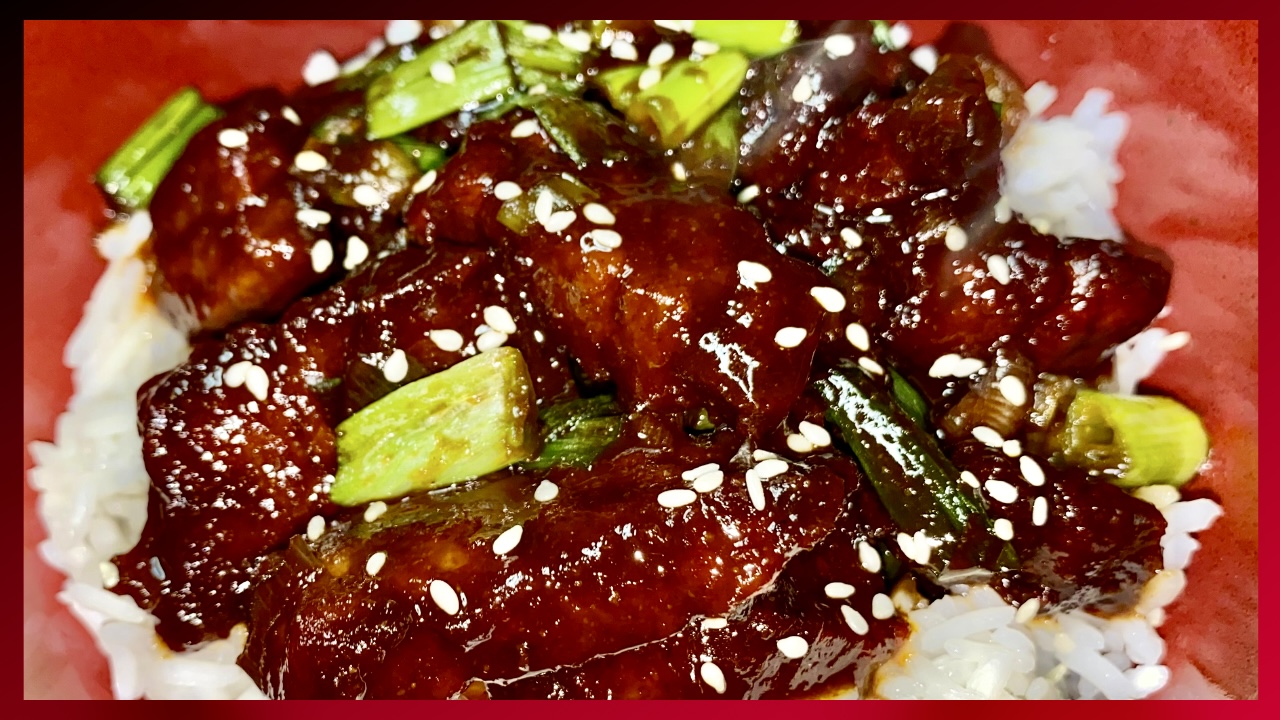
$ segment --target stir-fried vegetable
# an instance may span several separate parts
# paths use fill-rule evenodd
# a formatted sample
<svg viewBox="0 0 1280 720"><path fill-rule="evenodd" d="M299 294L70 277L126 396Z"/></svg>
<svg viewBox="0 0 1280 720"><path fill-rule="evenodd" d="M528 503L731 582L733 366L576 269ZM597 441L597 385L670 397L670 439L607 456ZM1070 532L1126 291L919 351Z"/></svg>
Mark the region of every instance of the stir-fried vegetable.
<svg viewBox="0 0 1280 720"><path fill-rule="evenodd" d="M539 470L557 466L589 466L610 443L617 439L621 431L623 420L620 406L608 395L593 398L572 400L554 405L541 412L543 450L535 457L521 464L522 468Z"/></svg>
<svg viewBox="0 0 1280 720"><path fill-rule="evenodd" d="M500 21L505 43L505 47L521 85L526 89L544 84L549 90L562 92L574 90L579 86L576 77L582 67L583 53L570 47L553 36L546 38L534 31L535 27L543 33L547 33L547 28L522 21Z"/></svg>
<svg viewBox="0 0 1280 720"><path fill-rule="evenodd" d="M790 20L699 20L694 22L692 33L697 38L715 43L723 48L733 48L755 56L769 55L782 51L791 45L799 34L798 21Z"/></svg>
<svg viewBox="0 0 1280 720"><path fill-rule="evenodd" d="M188 86L177 92L128 139L100 168L96 177L99 186L122 206L131 209L142 209L147 207L158 185L182 153L192 136L222 114L217 108L205 102L197 90Z"/></svg>
<svg viewBox="0 0 1280 720"><path fill-rule="evenodd" d="M685 60L675 63L663 72L656 68L626 67L603 73L598 82L613 106L644 131L654 133L663 147L672 148L689 138L736 95L749 67L749 59L737 51L721 51L701 60ZM645 85L644 73L661 73L661 78L651 85Z"/></svg>
<svg viewBox="0 0 1280 720"><path fill-rule="evenodd" d="M350 506L444 486L490 473L535 455L538 445L532 381L520 352L512 348L502 347L460 362L452 367L402 387L361 410L338 426L339 468L329 495L336 504Z"/></svg>

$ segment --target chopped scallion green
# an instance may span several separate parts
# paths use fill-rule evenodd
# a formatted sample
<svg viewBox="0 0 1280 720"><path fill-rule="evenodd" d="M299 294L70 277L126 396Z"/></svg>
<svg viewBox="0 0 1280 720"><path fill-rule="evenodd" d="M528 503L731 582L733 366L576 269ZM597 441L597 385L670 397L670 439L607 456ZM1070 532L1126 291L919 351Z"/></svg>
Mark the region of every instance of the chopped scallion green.
<svg viewBox="0 0 1280 720"><path fill-rule="evenodd" d="M699 39L715 43L722 48L737 49L754 56L770 55L784 50L792 44L799 35L798 21L793 20L696 20L691 33Z"/></svg>
<svg viewBox="0 0 1280 720"><path fill-rule="evenodd" d="M655 85L639 91L623 111L629 120L647 131L655 131L662 146L669 148L675 147L691 136L710 118L736 96L749 65L748 59L740 53L732 51L722 51L699 61L687 60L674 64Z"/></svg>
<svg viewBox="0 0 1280 720"><path fill-rule="evenodd" d="M1173 399L1155 396L1123 396L1082 389L1078 391L1068 410L1059 440L1066 462L1106 475L1114 484L1129 488L1155 484L1182 485L1193 477L1206 460L1209 450L1208 437L1202 422L1195 412Z"/></svg>

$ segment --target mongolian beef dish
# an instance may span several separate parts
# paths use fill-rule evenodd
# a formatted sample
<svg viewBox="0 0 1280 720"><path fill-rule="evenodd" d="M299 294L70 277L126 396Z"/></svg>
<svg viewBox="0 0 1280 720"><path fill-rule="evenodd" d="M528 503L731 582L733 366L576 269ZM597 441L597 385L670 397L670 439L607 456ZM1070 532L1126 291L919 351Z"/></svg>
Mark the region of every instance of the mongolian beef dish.
<svg viewBox="0 0 1280 720"><path fill-rule="evenodd" d="M1195 476L1209 450L1199 417L1174 399L1107 392L1115 347L1147 328L1165 306L1173 267L1160 252L1129 239L1062 238L1003 198L1001 153L1027 116L1023 82L998 61L980 30L955 24L922 60L882 21L472 21L436 24L340 73L309 65L312 82L293 94L266 88L211 101L189 88L175 95L104 166L98 180L121 213L148 211L153 228L144 249L155 306L190 338L190 357L138 390L137 416L150 492L141 541L115 558L112 588L157 618L157 635L175 652L248 630L238 663L266 696L280 698L782 698L874 693L875 675L913 633L904 609L983 585L1025 619L1077 610L1105 618L1131 612L1162 567L1165 516L1138 488L1179 486Z"/></svg>

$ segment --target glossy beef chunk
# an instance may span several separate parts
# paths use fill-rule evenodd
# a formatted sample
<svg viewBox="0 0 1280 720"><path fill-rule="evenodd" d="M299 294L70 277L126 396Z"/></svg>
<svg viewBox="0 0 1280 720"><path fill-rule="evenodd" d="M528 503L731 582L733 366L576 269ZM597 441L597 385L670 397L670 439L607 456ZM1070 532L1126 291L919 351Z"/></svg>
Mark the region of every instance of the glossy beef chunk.
<svg viewBox="0 0 1280 720"><path fill-rule="evenodd" d="M814 547L834 529L852 478L833 465L795 466L768 481L765 509L755 510L745 488L742 469L729 465L732 450L701 448L686 441L679 447L620 447L590 470L561 470L538 476L500 474L466 488L404 499L371 523L357 516L332 528L314 546L297 540L276 560L277 568L255 594L249 642L240 662L273 697L447 697L462 691L470 679L511 680L529 672L582 663L594 657L669 637L700 616L724 616L770 584L794 553ZM720 461L727 474L721 486L678 508L659 504L661 493L691 486L681 472L709 461ZM520 540L505 556L495 553L495 539L519 524ZM543 479L559 486L554 500L538 502L533 493ZM368 564L377 555L382 566Z"/></svg>
<svg viewBox="0 0 1280 720"><path fill-rule="evenodd" d="M245 319L273 319L304 291L322 282L336 265L314 270L311 250L319 244L328 242L327 221L300 222L298 212L312 209L318 196L291 176L288 169L307 136L307 131L283 115L284 99L277 90L262 90L243 95L225 108L227 115L198 132L157 189L149 209L153 224L154 288L160 308L179 326L192 331L220 330Z"/></svg>

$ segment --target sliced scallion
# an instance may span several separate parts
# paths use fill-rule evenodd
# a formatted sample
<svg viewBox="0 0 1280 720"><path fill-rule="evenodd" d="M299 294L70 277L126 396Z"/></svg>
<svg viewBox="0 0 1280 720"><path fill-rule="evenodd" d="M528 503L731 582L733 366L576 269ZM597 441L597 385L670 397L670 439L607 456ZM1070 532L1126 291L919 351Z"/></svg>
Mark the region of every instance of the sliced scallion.
<svg viewBox="0 0 1280 720"><path fill-rule="evenodd" d="M623 422L621 409L611 397L602 396L593 398L573 400L551 406L541 413L543 447L536 457L521 463L520 467L531 470L539 470L560 466L589 466L602 451L620 435Z"/></svg>
<svg viewBox="0 0 1280 720"><path fill-rule="evenodd" d="M624 110L628 119L645 130L656 132L662 146L670 148L675 147L691 136L717 112L735 97L746 74L750 61L739 52L722 51L698 61L686 60L674 64L657 83L638 92Z"/></svg>
<svg viewBox="0 0 1280 720"><path fill-rule="evenodd" d="M1194 476L1207 458L1209 448L1208 437L1202 422L1196 413L1173 399L1155 396L1124 396L1083 389L1077 392L1068 409L1059 440L1066 462L1106 475L1113 484L1129 488L1155 484L1182 485Z"/></svg>
<svg viewBox="0 0 1280 720"><path fill-rule="evenodd" d="M696 20L691 33L698 39L712 42L723 48L737 49L754 56L770 55L784 50L792 44L799 34L798 22L794 20Z"/></svg>

